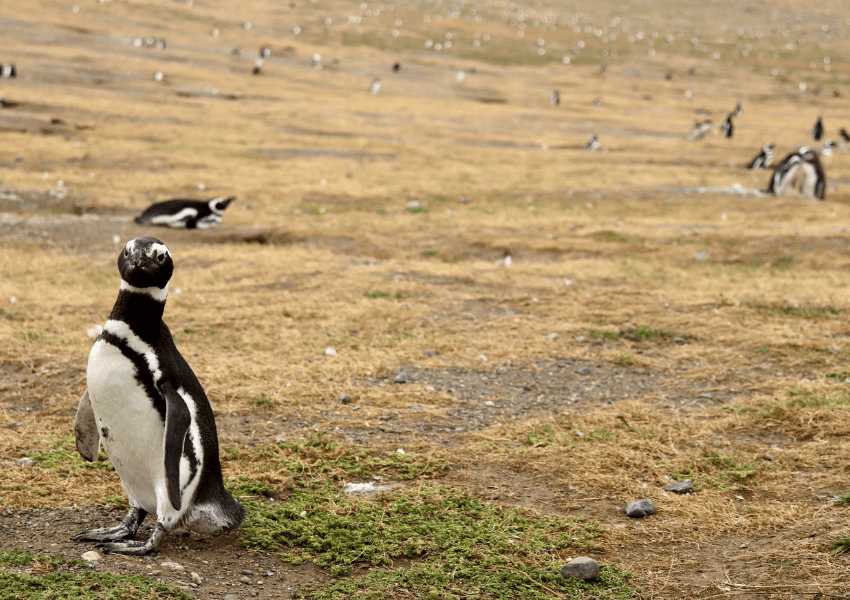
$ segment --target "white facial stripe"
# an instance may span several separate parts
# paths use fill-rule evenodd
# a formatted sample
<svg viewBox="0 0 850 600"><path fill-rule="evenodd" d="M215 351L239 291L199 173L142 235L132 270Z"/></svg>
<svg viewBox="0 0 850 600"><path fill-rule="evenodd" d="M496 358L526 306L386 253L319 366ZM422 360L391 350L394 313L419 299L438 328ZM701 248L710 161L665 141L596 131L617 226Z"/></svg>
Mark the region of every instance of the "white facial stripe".
<svg viewBox="0 0 850 600"><path fill-rule="evenodd" d="M217 208L216 204L225 198L224 196L220 196L212 199L213 200L208 201L208 205L211 211L212 211L216 214L222 214L223 211Z"/></svg>
<svg viewBox="0 0 850 600"><path fill-rule="evenodd" d="M122 279L120 285L120 289L126 291L136 293L149 295L154 299L160 302L166 302L168 291L168 284L166 284L164 288L153 287L141 288L133 286Z"/></svg>
<svg viewBox="0 0 850 600"><path fill-rule="evenodd" d="M164 244L154 243L149 246L145 253L150 258L156 259L160 254L165 254L163 255L169 256L169 250Z"/></svg>
<svg viewBox="0 0 850 600"><path fill-rule="evenodd" d="M135 245L135 239L130 239L125 246L125 251L130 252L134 251Z"/></svg>
<svg viewBox="0 0 850 600"><path fill-rule="evenodd" d="M126 322L109 319L105 324L104 330L124 340L131 349L144 357L155 382L159 380L162 374L159 368L158 360L154 349L135 334Z"/></svg>

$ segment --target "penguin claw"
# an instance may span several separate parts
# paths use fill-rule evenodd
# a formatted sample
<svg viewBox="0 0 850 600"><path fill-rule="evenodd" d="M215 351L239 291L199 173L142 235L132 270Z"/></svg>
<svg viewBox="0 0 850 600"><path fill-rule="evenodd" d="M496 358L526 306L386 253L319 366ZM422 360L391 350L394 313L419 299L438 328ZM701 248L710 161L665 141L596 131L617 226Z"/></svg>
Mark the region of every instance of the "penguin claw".
<svg viewBox="0 0 850 600"><path fill-rule="evenodd" d="M82 531L73 536L71 540L78 541L94 541L101 542L117 540L123 540L132 537L135 533L123 526L116 526L118 527Z"/></svg>

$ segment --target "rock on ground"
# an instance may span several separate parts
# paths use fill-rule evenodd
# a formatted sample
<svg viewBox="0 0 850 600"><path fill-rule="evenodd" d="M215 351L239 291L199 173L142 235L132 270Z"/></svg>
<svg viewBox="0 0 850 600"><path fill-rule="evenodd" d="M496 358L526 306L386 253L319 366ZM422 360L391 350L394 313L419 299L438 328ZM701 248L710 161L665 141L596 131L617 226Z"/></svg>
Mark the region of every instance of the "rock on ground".
<svg viewBox="0 0 850 600"><path fill-rule="evenodd" d="M598 575L600 567L597 561L589 557L579 557L572 560L563 566L561 570L562 577L571 578L579 578L586 581L595 579Z"/></svg>
<svg viewBox="0 0 850 600"><path fill-rule="evenodd" d="M626 508L626 515L632 518L640 518L655 514L656 510L654 503L648 499L643 499L630 503Z"/></svg>
<svg viewBox="0 0 850 600"><path fill-rule="evenodd" d="M685 480L671 483L662 488L666 491L670 491L679 494L688 494L696 492L694 486L690 479Z"/></svg>

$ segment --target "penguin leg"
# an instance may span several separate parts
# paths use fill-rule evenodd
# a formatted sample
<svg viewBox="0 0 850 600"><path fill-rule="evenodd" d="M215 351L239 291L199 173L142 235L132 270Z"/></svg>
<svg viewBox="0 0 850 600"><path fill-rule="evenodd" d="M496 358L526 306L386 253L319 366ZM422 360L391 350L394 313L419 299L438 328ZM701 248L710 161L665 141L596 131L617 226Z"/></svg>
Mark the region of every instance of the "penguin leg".
<svg viewBox="0 0 850 600"><path fill-rule="evenodd" d="M96 541L100 542L116 540L123 540L134 537L147 513L144 509L137 507L132 507L127 515L118 526L91 530L83 531L75 535L72 539L78 541Z"/></svg>
<svg viewBox="0 0 850 600"><path fill-rule="evenodd" d="M168 531L162 523L158 522L153 532L146 541L128 540L105 542L94 545L106 553L113 553L131 555L145 555L156 549L160 544L168 535Z"/></svg>

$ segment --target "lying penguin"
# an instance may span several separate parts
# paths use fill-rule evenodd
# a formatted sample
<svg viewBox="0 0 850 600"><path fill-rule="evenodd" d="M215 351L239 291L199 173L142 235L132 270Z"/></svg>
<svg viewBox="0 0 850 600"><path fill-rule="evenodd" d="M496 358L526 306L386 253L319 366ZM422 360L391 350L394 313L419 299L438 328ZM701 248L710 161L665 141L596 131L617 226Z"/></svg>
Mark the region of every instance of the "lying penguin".
<svg viewBox="0 0 850 600"><path fill-rule="evenodd" d="M175 199L153 204L135 219L136 223L168 226L174 228L201 229L214 227L220 224L224 211L235 198L220 196L207 201L183 199Z"/></svg>
<svg viewBox="0 0 850 600"><path fill-rule="evenodd" d="M87 370L87 389L80 400L75 423L76 447L87 461L97 460L101 444L112 462L129 499L130 511L118 526L79 532L73 539L97 541L106 552L141 555L154 551L172 529L178 528L207 533L241 526L247 512L224 488L214 416L208 400L196 376L177 349L162 316L174 265L167 246L155 238L141 237L128 242L117 259L122 282L115 306L90 352ZM156 528L146 541L132 540L147 513L156 513Z"/></svg>

